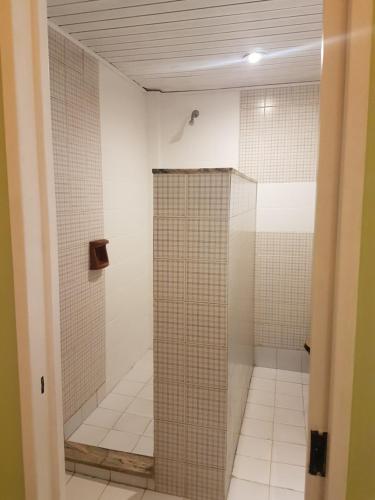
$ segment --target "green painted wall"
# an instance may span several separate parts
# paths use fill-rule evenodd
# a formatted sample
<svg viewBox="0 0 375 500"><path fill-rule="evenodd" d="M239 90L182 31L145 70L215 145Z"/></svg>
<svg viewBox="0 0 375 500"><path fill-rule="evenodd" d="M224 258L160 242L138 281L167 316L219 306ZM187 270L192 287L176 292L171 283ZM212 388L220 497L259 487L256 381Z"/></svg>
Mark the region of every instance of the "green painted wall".
<svg viewBox="0 0 375 500"><path fill-rule="evenodd" d="M5 153L2 90L0 73L0 322L0 336L1 340L0 357L0 392L1 396L0 413L0 500L21 500L25 498L24 492L23 469L21 442L20 402L18 376L17 353L12 266L12 259L10 239L10 228L6 162Z"/></svg>
<svg viewBox="0 0 375 500"><path fill-rule="evenodd" d="M375 35L373 41L368 131L366 168L363 209L358 305L357 332L355 351L355 359L351 434L350 449L347 500L375 500Z"/></svg>

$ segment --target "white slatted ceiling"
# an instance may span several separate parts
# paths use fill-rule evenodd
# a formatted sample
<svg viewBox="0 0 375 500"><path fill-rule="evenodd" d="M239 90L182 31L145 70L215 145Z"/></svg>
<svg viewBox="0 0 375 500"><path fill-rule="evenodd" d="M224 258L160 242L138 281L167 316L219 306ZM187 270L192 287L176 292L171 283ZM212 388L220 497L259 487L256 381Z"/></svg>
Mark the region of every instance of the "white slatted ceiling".
<svg viewBox="0 0 375 500"><path fill-rule="evenodd" d="M320 80L320 53L322 22L322 0L88 0L48 0L48 15L51 21L119 69L143 87L165 91L179 91L252 86L259 85ZM266 57L257 66L244 63L243 56L255 49L264 49Z"/></svg>

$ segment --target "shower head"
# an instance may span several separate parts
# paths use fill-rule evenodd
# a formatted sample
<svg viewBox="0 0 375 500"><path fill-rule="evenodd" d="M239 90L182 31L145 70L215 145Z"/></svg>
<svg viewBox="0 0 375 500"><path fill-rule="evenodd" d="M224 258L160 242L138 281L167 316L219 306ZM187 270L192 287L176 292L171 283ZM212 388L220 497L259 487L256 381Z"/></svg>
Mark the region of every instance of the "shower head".
<svg viewBox="0 0 375 500"><path fill-rule="evenodd" d="M199 117L200 113L199 110L196 109L192 111L191 116L189 123L190 125L194 125L194 123L195 119Z"/></svg>

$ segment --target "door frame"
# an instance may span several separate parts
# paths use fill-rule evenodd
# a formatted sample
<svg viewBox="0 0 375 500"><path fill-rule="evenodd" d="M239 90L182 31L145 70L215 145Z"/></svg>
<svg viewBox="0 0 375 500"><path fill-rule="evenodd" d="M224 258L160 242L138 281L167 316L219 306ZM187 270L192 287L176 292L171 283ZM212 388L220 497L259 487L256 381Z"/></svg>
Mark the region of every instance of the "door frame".
<svg viewBox="0 0 375 500"><path fill-rule="evenodd" d="M2 0L2 14L0 18L0 43L3 85L14 274L21 402L22 436L27 500L63 500L65 494L59 315L57 245L49 92L47 20L45 0ZM321 135L319 161L313 276L312 339L309 428L329 432L328 479L307 475L306 500L345 500L350 428L356 310L367 118L372 19L372 0L324 0L324 52L321 87ZM41 375L45 378L47 391L42 395L40 389ZM348 32L357 33L355 37L347 38Z"/></svg>
<svg viewBox="0 0 375 500"><path fill-rule="evenodd" d="M24 469L25 493L27 500L63 500L65 496L64 454L60 354L57 244L50 107L47 20L46 0L1 0L0 33L0 48L3 85L4 118L14 278L19 381L20 387L22 442ZM45 390L42 395L42 376Z"/></svg>
<svg viewBox="0 0 375 500"><path fill-rule="evenodd" d="M313 274L311 375L309 414L309 430L328 431L327 479L307 474L305 500L345 500L346 496L350 435L357 309L363 193L367 136L367 123L372 41L373 0L326 0L324 11L324 51L321 86L321 122Z"/></svg>

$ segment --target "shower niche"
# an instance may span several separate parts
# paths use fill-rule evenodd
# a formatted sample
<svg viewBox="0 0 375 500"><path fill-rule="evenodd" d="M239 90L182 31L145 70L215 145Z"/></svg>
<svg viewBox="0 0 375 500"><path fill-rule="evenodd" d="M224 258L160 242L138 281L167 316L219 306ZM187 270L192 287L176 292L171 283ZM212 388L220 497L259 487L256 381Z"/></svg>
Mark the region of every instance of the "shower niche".
<svg viewBox="0 0 375 500"><path fill-rule="evenodd" d="M155 486L157 491L195 500L224 500L227 493L253 366L253 308L255 245L256 183L233 169L205 169L171 170L153 170L154 178L154 360Z"/></svg>

